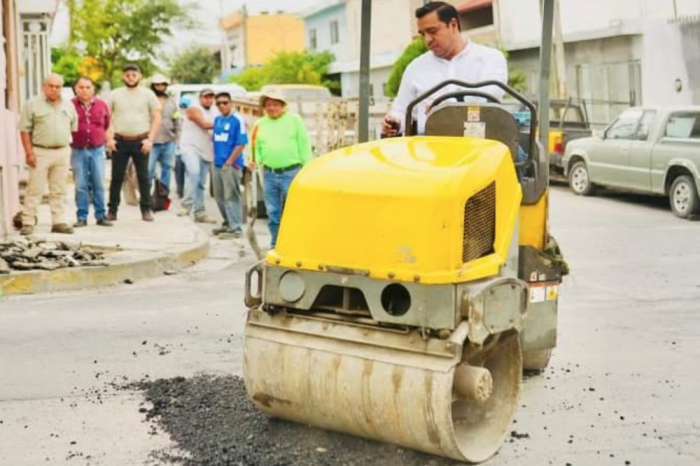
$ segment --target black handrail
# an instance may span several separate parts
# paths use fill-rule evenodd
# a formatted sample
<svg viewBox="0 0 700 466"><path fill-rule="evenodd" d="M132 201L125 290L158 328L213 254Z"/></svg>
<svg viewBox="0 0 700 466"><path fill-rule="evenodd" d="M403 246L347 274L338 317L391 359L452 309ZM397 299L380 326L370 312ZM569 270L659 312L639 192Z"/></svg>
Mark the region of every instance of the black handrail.
<svg viewBox="0 0 700 466"><path fill-rule="evenodd" d="M431 95L443 88L450 85L460 86L466 88L479 88L489 86L495 86L500 88L527 107L531 113L529 142L528 161L521 163L515 165L520 166L527 166L533 163L533 159L535 155L536 147L537 121L537 109L534 104L514 89L500 81L490 80L474 83L468 83L463 81L451 79L442 82L415 98L407 107L405 121L406 134L411 135L413 120L412 112L416 105L424 100Z"/></svg>

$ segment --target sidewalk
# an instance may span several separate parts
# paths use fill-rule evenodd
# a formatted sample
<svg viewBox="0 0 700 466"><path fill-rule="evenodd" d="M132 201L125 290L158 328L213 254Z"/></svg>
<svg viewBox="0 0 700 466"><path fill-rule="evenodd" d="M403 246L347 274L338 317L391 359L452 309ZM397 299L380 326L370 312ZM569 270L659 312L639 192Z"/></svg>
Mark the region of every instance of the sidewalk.
<svg viewBox="0 0 700 466"><path fill-rule="evenodd" d="M61 241L71 244L81 244L104 252L108 266L65 268L52 271L41 271L13 272L8 275L0 275L0 296L74 290L104 286L154 277L192 265L207 256L209 249L209 234L188 218L177 217L174 211L156 212L154 222L142 222L139 207L124 205L119 209L119 220L111 227L96 227L92 209L87 227L77 228L72 235L50 233L51 220L48 205L42 204L39 210L39 223L35 229L34 237L54 241ZM75 220L75 208L72 201L72 190L69 186L66 207L66 219L71 225Z"/></svg>

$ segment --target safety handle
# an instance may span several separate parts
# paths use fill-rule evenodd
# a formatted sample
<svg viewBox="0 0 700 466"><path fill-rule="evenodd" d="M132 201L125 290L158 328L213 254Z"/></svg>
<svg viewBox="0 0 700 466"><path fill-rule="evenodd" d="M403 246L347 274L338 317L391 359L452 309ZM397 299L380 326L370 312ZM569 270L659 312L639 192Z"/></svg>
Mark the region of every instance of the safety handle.
<svg viewBox="0 0 700 466"><path fill-rule="evenodd" d="M249 268L245 275L244 294L244 299L245 305L249 308L254 308L260 306L262 303L263 281L264 261L260 261ZM255 292L253 294L252 286L253 274L257 275L257 284Z"/></svg>

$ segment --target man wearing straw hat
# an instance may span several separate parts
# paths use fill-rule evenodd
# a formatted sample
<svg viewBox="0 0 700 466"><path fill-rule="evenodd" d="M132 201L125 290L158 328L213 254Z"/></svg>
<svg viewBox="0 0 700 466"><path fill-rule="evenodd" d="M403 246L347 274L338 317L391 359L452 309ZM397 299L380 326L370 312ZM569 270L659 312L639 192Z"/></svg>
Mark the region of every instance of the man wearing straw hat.
<svg viewBox="0 0 700 466"><path fill-rule="evenodd" d="M252 169L257 164L262 165L264 172L264 198L268 216L268 225L272 237L271 248L275 247L285 202L292 181L301 168L311 157L311 146L305 124L299 115L287 111L287 102L282 94L274 91L263 93L260 98L260 104L265 112L265 116L258 120L253 131L253 160Z"/></svg>

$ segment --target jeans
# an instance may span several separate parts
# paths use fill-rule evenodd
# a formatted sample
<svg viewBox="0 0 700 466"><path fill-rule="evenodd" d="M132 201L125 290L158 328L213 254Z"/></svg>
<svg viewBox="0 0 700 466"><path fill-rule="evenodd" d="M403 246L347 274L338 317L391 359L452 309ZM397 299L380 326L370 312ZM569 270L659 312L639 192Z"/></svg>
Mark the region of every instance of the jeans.
<svg viewBox="0 0 700 466"><path fill-rule="evenodd" d="M157 163L160 162L161 167L160 180L167 189L170 190L170 185L171 171L174 167L175 151L175 147L176 145L174 141L154 144L149 157L149 179L152 186L155 176Z"/></svg>
<svg viewBox="0 0 700 466"><path fill-rule="evenodd" d="M90 195L92 195L92 203L94 207L96 220L104 219L106 214L105 205L105 189L104 185L105 169L105 145L94 148L72 149L71 164L74 175L75 183L75 199L77 210L77 221L87 221L90 201Z"/></svg>
<svg viewBox="0 0 700 466"><path fill-rule="evenodd" d="M186 168L186 178L184 194L182 201L183 206L189 208L193 208L195 215L199 215L204 214L205 209L204 198L207 176L211 163L204 160L197 154L186 151L182 153L182 161Z"/></svg>
<svg viewBox="0 0 700 466"><path fill-rule="evenodd" d="M242 232L242 198L241 193L242 169L231 166L225 166L221 167L213 167L212 180L214 195L221 214L229 229L236 231Z"/></svg>
<svg viewBox="0 0 700 466"><path fill-rule="evenodd" d="M264 193L265 203L268 215L268 226L272 237L271 244L272 249L276 246L277 239L282 216L285 202L289 191L289 188L295 176L299 172L300 168L291 170L280 173L275 173L268 169L265 169L264 176Z"/></svg>
<svg viewBox="0 0 700 466"><path fill-rule="evenodd" d="M112 176L110 186L110 191L109 212L116 215L121 199L121 189L129 159L132 159L136 171L139 187L141 212L151 212L150 185L148 171L148 167L149 155L141 153L142 141L127 141L118 139L116 145L116 150L112 155Z"/></svg>

